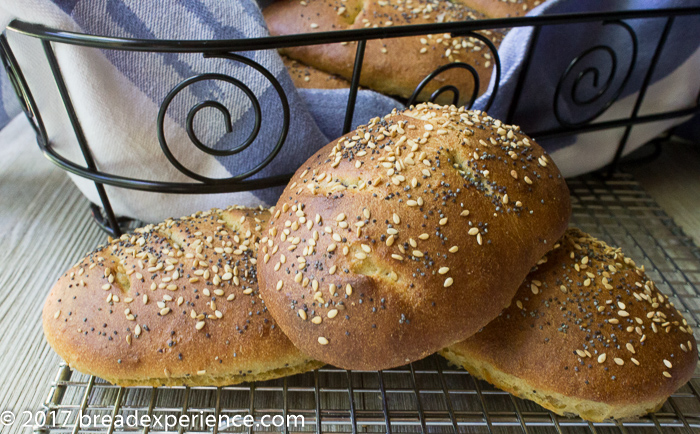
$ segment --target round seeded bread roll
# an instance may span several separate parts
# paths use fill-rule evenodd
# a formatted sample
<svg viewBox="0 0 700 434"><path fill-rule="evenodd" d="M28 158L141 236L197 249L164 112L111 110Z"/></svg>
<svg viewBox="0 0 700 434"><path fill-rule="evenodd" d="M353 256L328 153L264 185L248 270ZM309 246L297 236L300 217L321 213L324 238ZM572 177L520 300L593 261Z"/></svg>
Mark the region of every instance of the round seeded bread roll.
<svg viewBox="0 0 700 434"><path fill-rule="evenodd" d="M263 13L271 34L281 35L351 29L472 20L483 18L482 14L462 4L441 0L414 0L410 3L403 0L282 0L269 5ZM486 90L493 69L492 54L482 41L472 37L452 37L448 34L371 40L367 42L360 81L361 85L388 95L394 95L409 98L421 81L440 66L455 62L464 62L474 67L480 79L480 91ZM280 52L305 64L326 72L351 80L357 46L355 42L282 48ZM419 96L420 100L427 100L434 91L445 85L455 85L460 92L459 105L463 104L470 100L474 86L474 79L467 70L455 67L436 76ZM503 36L500 32L480 31L488 38L498 47ZM437 102L452 102L452 93L446 91Z"/></svg>
<svg viewBox="0 0 700 434"><path fill-rule="evenodd" d="M338 76L329 74L291 59L285 56L281 56L284 64L296 88L307 89L341 89L350 87L350 83L346 80Z"/></svg>
<svg viewBox="0 0 700 434"><path fill-rule="evenodd" d="M419 359L475 333L508 305L527 272L564 232L571 212L568 188L557 168L538 145L513 126L505 125L481 112L424 104L376 119L319 150L295 174L277 204L271 220L268 243L262 246L259 279L268 307L282 329L300 350L316 359L347 369L385 369Z"/></svg>
<svg viewBox="0 0 700 434"><path fill-rule="evenodd" d="M322 365L298 351L275 324L259 294L256 279L256 253L261 234L269 218L269 211L238 208L197 213L186 218L149 226L115 240L91 253L61 277L48 296L43 311L43 329L49 344L72 368L122 386L199 385L227 385L248 381L272 379L313 369Z"/></svg>
<svg viewBox="0 0 700 434"><path fill-rule="evenodd" d="M698 359L693 333L685 319L633 261L614 248L576 229L570 229L554 248L525 279L512 303L500 316L471 338L442 350L441 354L452 362L466 368L470 373L522 398L529 399L560 415L578 415L584 419L597 422L605 419L635 417L657 410L671 394L691 378Z"/></svg>

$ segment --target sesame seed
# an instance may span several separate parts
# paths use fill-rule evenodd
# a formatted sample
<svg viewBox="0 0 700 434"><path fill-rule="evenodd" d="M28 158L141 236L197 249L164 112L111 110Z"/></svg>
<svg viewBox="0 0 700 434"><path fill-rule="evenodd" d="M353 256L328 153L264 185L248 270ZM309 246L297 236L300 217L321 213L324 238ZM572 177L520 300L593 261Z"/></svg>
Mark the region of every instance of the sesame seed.
<svg viewBox="0 0 700 434"><path fill-rule="evenodd" d="M438 271L439 274L445 274L450 271L449 267L441 267Z"/></svg>
<svg viewBox="0 0 700 434"><path fill-rule="evenodd" d="M327 313L327 317L331 319L335 318L337 316L338 312L338 310L336 309L332 309Z"/></svg>
<svg viewBox="0 0 700 434"><path fill-rule="evenodd" d="M284 284L285 283L281 280L280 279L277 283L276 288L278 291L281 290Z"/></svg>
<svg viewBox="0 0 700 434"><path fill-rule="evenodd" d="M448 287L452 286L453 282L454 282L452 277L448 277L444 282L444 287Z"/></svg>
<svg viewBox="0 0 700 434"><path fill-rule="evenodd" d="M606 358L606 353L603 353L599 355L597 361L602 364L603 363L605 362Z"/></svg>
<svg viewBox="0 0 700 434"><path fill-rule="evenodd" d="M663 371L663 376L667 377L668 378L672 378L672 375L668 372L667 371Z"/></svg>
<svg viewBox="0 0 700 434"><path fill-rule="evenodd" d="M452 246L448 251L451 253L455 253L459 250L458 246L454 245L456 246Z"/></svg>
<svg viewBox="0 0 700 434"><path fill-rule="evenodd" d="M300 316L302 320L306 320L307 319L307 315L305 311L303 309L299 309L298 312L299 318Z"/></svg>
<svg viewBox="0 0 700 434"><path fill-rule="evenodd" d="M626 346L627 350L631 352L633 354L635 354L635 351L633 345L631 343L627 343Z"/></svg>
<svg viewBox="0 0 700 434"><path fill-rule="evenodd" d="M321 324L322 320L323 319L319 316L316 316L310 321L314 324Z"/></svg>
<svg viewBox="0 0 700 434"><path fill-rule="evenodd" d="M327 345L329 344L329 340L326 338L321 336L321 337L318 338L318 343L322 345Z"/></svg>
<svg viewBox="0 0 700 434"><path fill-rule="evenodd" d="M171 309L167 307L160 309L160 315L163 316L167 315L170 311Z"/></svg>
<svg viewBox="0 0 700 434"><path fill-rule="evenodd" d="M614 358L614 362L618 365L620 366L624 365L624 361L620 358Z"/></svg>
<svg viewBox="0 0 700 434"><path fill-rule="evenodd" d="M479 229L475 227L472 227L468 232L468 234L473 236L478 234L479 233Z"/></svg>
<svg viewBox="0 0 700 434"><path fill-rule="evenodd" d="M670 369L672 368L672 366L671 362L665 359L663 361L664 365Z"/></svg>

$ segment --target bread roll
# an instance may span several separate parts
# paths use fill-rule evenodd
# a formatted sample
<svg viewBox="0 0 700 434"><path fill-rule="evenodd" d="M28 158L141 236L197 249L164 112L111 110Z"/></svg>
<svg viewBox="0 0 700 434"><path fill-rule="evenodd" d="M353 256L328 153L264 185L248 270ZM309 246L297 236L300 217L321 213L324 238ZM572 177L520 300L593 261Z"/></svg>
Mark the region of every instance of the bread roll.
<svg viewBox="0 0 700 434"><path fill-rule="evenodd" d="M495 320L474 336L440 352L450 361L466 368L470 373L522 398L529 399L560 415L577 415L584 419L597 422L610 418L636 417L660 408L668 396L691 378L697 362L696 343L690 326L665 295L660 292L640 268L620 251L576 229L571 229L541 261L520 286L513 303Z"/></svg>
<svg viewBox="0 0 700 434"><path fill-rule="evenodd" d="M268 210L232 208L198 213L190 217L149 226L113 241L88 255L61 277L49 294L43 310L43 325L46 338L51 346L72 368L122 386L199 385L221 386L248 381L271 379L309 370L321 365L298 351L275 324L259 294L256 279L256 255L261 233L269 218Z"/></svg>
<svg viewBox="0 0 700 434"><path fill-rule="evenodd" d="M420 359L476 332L507 306L527 272L564 232L570 215L570 199L565 180L543 150L514 126L505 125L481 112L427 104L378 118L322 148L298 170L278 201L270 224L268 244L262 247L259 275L263 297L280 326L300 350L318 360L348 369L384 369Z"/></svg>
<svg viewBox="0 0 700 434"><path fill-rule="evenodd" d="M404 0L284 0L273 3L262 12L272 35L281 35L351 29L472 20L483 18L482 14L462 4L441 0L415 0L410 3ZM487 88L493 67L492 54L483 42L475 38L452 37L448 34L369 40L366 47L360 85L386 94L408 98L423 79L440 66L454 62L465 62L474 67L479 77L482 92ZM351 80L356 52L356 42L283 48L280 52L305 64L326 72ZM463 104L470 100L474 86L474 79L467 70L456 68L444 72L436 77L419 96L420 100L427 100L434 91L445 85L455 85L460 91L459 105ZM497 47L503 37L500 32L482 31ZM444 102L452 101L452 93L447 92L437 101Z"/></svg>
<svg viewBox="0 0 700 434"><path fill-rule="evenodd" d="M314 68L308 66L282 55L283 62L296 88L307 89L335 89L350 88L350 83L346 80L337 76L329 74Z"/></svg>

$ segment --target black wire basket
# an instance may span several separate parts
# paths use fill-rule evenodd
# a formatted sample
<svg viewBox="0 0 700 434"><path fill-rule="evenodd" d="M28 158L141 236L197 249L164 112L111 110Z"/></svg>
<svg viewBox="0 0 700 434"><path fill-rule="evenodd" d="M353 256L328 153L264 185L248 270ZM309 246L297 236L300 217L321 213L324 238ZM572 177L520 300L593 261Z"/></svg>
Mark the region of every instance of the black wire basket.
<svg viewBox="0 0 700 434"><path fill-rule="evenodd" d="M700 92L694 106L685 109L640 115L639 111L672 27L678 17L700 15L700 7L671 9L640 10L496 19L349 30L236 40L157 40L116 38L68 32L13 20L7 28L7 32L16 32L36 38L41 42L50 69L85 162L71 161L55 151L50 140L51 132L46 130L38 105L4 34L0 38L0 56L25 113L36 133L38 145L46 157L64 170L94 182L102 205L91 205L93 215L97 223L112 236L120 236L130 219L116 217L105 189L105 185L152 192L190 194L225 193L266 188L285 184L292 174L288 173L253 179L249 179L273 160L283 146L289 129L290 109L285 93L277 79L261 65L239 53L245 52L308 45L348 42L358 42L345 115L343 134L350 130L353 117L366 44L370 40L448 33L454 36L467 36L480 39L491 52L493 59L493 87L484 109L489 109L498 95L501 78L501 59L495 45L479 31L532 26L533 34L505 120L506 123L517 123L515 116L523 89L528 85L528 74L541 30L546 27L584 23L614 24L629 33L632 46L632 58L622 80L616 89L610 89L618 60L614 47L602 45L591 47L573 58L559 80L551 107L560 126L542 131L529 131L530 135L539 139L568 136L614 128L624 128L624 133L616 146L616 152L607 169L608 176L615 171L634 125L688 116L700 112ZM58 43L109 50L125 50L143 52L199 53L203 56L224 58L243 63L257 70L270 82L279 95L283 114L282 133L267 157L258 165L245 173L222 179L207 178L189 171L173 156L164 138L163 121L169 102L181 89L213 74L199 74L186 79L173 88L162 101L158 116L154 123L162 150L170 163L194 182L169 182L130 178L102 171L97 167L90 145L87 141L53 49ZM582 100L572 92L569 97L575 107L595 107L594 113L577 122L566 121L559 113L558 101L567 95L562 93L564 81L575 71L577 65L593 51L606 51L613 66L607 79L593 96ZM631 113L627 117L597 122L593 122L618 99L635 69L641 66L637 64L638 38L629 21L641 19L661 20L663 26L651 62L646 68L643 81ZM461 68L471 74L475 84L468 107L476 100L480 77L470 65L457 62L439 67L421 82L405 104L410 105L429 82L447 69ZM586 75L602 76L601 67L589 66L574 78L574 89ZM454 102L459 101L459 89L448 84L435 91L429 99L434 100L443 93L452 92ZM209 155L217 155L216 151L198 142L189 121L187 131L195 146ZM214 106L226 113L226 108L214 101L206 101L190 110L189 118L204 106ZM257 111L255 128L265 121ZM246 147L255 138L253 133L247 142L237 148ZM257 97L249 92L249 96L255 105ZM234 83L236 78L223 76Z"/></svg>

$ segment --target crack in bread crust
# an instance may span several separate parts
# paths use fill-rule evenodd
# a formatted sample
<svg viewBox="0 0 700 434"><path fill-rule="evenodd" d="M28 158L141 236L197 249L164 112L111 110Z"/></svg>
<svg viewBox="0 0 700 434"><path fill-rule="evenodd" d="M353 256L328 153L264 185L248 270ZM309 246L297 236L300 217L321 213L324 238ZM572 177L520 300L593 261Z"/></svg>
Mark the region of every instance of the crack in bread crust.
<svg viewBox="0 0 700 434"><path fill-rule="evenodd" d="M290 376L318 369L326 364L314 361L309 361L299 365L259 372L253 374L241 375L234 374L230 375L208 376L170 377L139 379L117 378L103 378L109 382L124 387L141 387L146 386L155 387L190 386L188 387L203 386L214 386L219 387L255 381L267 381Z"/></svg>

